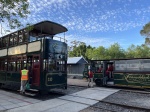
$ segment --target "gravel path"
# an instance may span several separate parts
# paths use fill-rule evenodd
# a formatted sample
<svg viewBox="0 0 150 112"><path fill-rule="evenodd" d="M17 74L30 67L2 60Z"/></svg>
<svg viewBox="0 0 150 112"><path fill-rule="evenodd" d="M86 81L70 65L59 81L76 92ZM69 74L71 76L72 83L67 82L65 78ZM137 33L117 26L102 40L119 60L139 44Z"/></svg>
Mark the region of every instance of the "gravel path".
<svg viewBox="0 0 150 112"><path fill-rule="evenodd" d="M126 91L122 90L122 91L117 92L109 96L96 104L81 111L79 112L150 112L150 94L145 93L141 93L132 91ZM145 110L143 109L146 108Z"/></svg>

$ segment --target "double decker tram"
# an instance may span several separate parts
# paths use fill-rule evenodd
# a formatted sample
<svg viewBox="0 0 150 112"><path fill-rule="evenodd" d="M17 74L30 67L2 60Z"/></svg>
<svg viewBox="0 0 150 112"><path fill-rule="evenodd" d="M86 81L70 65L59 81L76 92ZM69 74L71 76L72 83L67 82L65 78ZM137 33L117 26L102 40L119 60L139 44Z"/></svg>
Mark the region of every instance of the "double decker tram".
<svg viewBox="0 0 150 112"><path fill-rule="evenodd" d="M67 46L65 38L65 33L68 29L61 25L60 24L49 21L44 21L39 23L32 25L33 28L30 30L27 28L22 29L12 33L0 38L0 86L2 87L6 87L18 89L20 88L21 76L20 72L25 66L28 68L29 72L29 77L30 89L33 90L44 91L48 91L53 88L63 88L67 89ZM59 33L64 33L64 38L56 38L56 34L61 34Z"/></svg>

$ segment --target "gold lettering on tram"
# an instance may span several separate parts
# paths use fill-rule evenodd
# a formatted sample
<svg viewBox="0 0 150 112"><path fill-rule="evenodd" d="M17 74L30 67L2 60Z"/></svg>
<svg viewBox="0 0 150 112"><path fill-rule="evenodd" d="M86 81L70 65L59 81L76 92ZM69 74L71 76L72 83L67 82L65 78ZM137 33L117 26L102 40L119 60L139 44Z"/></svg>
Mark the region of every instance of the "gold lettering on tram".
<svg viewBox="0 0 150 112"><path fill-rule="evenodd" d="M126 74L128 75L124 75L125 80L130 83L137 83L150 84L150 74Z"/></svg>

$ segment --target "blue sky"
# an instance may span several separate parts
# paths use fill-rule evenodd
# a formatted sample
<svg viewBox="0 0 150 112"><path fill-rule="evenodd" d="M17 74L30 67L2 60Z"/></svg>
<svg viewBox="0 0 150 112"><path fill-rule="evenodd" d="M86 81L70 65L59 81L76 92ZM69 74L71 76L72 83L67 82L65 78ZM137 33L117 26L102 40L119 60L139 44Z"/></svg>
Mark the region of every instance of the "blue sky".
<svg viewBox="0 0 150 112"><path fill-rule="evenodd" d="M118 43L120 44L122 48L126 49L128 47L132 44L136 45L140 45L144 43L144 38L140 35L140 31L144 25L150 21L150 0L30 0L30 7L31 13L28 18L27 20L22 20L24 23L29 22L36 23L44 20L48 20L59 23L63 25L68 28L68 32L66 34L66 38L68 41L68 45L70 41L76 40L84 42L88 45L95 47L101 46L108 47L112 44L114 43Z"/></svg>

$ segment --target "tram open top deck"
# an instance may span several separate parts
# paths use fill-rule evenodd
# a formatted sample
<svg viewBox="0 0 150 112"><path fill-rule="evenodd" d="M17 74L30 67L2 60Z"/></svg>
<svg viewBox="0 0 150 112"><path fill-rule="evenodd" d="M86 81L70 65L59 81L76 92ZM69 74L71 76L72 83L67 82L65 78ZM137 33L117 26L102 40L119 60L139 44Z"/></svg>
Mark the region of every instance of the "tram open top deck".
<svg viewBox="0 0 150 112"><path fill-rule="evenodd" d="M31 25L31 29L30 26L27 26L27 27L14 32L6 35L0 38L0 49L4 49L8 47L12 47L20 45L25 43L29 43L30 42L39 40L43 38L48 38L53 39L55 38L53 37L58 37L54 39L56 39L57 41L59 38L61 42L63 40L65 42L66 42L65 38L65 34L63 38L61 37L59 37L55 36L56 34L65 33L67 30L68 32L67 28L57 23L56 23L49 21L44 21Z"/></svg>
<svg viewBox="0 0 150 112"><path fill-rule="evenodd" d="M43 21L32 25L33 27L34 28L30 31L35 31L40 32L45 34L54 35L68 31L67 28L57 23L49 21ZM2 37L0 37L1 38L5 37L11 34L24 30L26 30L27 27L22 29L9 34Z"/></svg>

